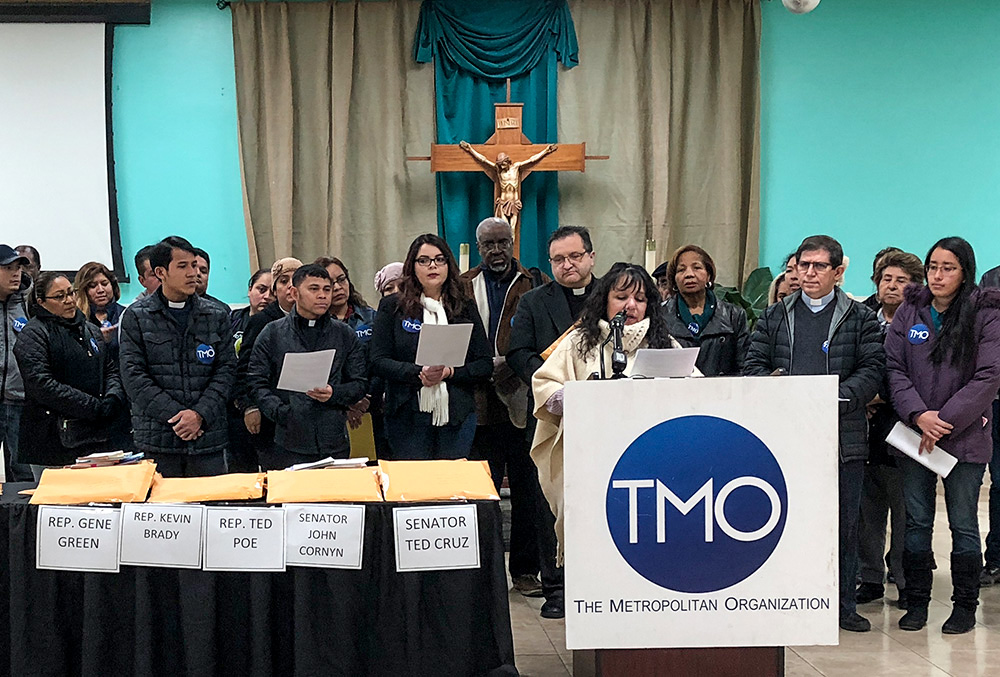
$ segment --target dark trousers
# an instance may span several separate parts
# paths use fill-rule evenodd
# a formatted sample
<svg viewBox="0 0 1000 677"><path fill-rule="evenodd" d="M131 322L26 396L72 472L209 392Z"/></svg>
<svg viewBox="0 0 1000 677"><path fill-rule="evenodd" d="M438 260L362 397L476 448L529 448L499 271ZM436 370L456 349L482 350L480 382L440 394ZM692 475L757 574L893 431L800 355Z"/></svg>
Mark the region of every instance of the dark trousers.
<svg viewBox="0 0 1000 677"><path fill-rule="evenodd" d="M539 556L540 581L545 599L562 601L564 597L564 568L557 565L557 539L555 529L555 517L538 483L537 468L532 461L532 471L537 489L534 493L534 516ZM529 449L534 436L536 419L530 415L525 433Z"/></svg>
<svg viewBox="0 0 1000 677"><path fill-rule="evenodd" d="M244 473L257 472L259 468L259 462L256 449L252 443L250 434L246 427L243 415L231 402L227 407L227 423L229 435L229 446L226 451L228 472Z"/></svg>
<svg viewBox="0 0 1000 677"><path fill-rule="evenodd" d="M391 448L392 460L412 460L457 459L468 458L476 429L476 416L474 412L461 421L452 421L443 426L434 426L431 421L431 414L403 408L394 414L387 414L385 420L386 434Z"/></svg>
<svg viewBox="0 0 1000 677"><path fill-rule="evenodd" d="M986 546L985 557L986 565L990 567L1000 567L1000 420L1000 402L994 400L993 407L992 435L993 439L993 454L988 466L991 480L991 486L989 492L989 532L986 538Z"/></svg>
<svg viewBox="0 0 1000 677"><path fill-rule="evenodd" d="M858 555L858 526L865 465L863 460L855 460L840 463L839 470L839 561L840 573L839 580L840 614L842 618L856 612L855 582L857 573Z"/></svg>
<svg viewBox="0 0 1000 677"><path fill-rule="evenodd" d="M945 501L949 526L952 536L952 556L981 556L981 544L978 520L978 506L980 489L985 470L985 464L959 462L943 480ZM908 457L900 460L904 475L904 493L906 501L907 525L905 540L906 550L916 553L931 552L938 475Z"/></svg>
<svg viewBox="0 0 1000 677"><path fill-rule="evenodd" d="M19 463L18 447L20 432L20 421L24 403L18 402L5 402L0 405L0 443L3 447L3 458L6 482L24 482L32 480L32 474L29 464Z"/></svg>
<svg viewBox="0 0 1000 677"><path fill-rule="evenodd" d="M266 470L283 470L295 464L317 461L327 457L340 458L347 458L351 455L349 448L336 453L303 454L285 449L273 442L266 449L262 449L259 454L261 469Z"/></svg>
<svg viewBox="0 0 1000 677"><path fill-rule="evenodd" d="M477 426L470 457L475 460L484 460L488 462L494 484L498 494L506 473L510 490L511 518L509 568L511 578L523 575L537 575L539 571L539 554L536 530L536 493L540 493L536 469L530 457L530 444L525 438L524 430L517 428L507 419L500 422Z"/></svg>
<svg viewBox="0 0 1000 677"><path fill-rule="evenodd" d="M865 583L881 584L885 583L886 525L891 513L891 536L889 552L889 567L895 578L896 585L899 590L905 589L905 580L902 561L906 523L906 513L902 482L902 472L898 467L883 465L866 465L860 505L859 532L859 570L860 580Z"/></svg>
<svg viewBox="0 0 1000 677"><path fill-rule="evenodd" d="M224 451L206 453L204 454L187 454L181 453L167 454L146 452L146 457L151 458L156 462L157 466L156 470L164 477L192 477L213 476L227 473L226 455Z"/></svg>

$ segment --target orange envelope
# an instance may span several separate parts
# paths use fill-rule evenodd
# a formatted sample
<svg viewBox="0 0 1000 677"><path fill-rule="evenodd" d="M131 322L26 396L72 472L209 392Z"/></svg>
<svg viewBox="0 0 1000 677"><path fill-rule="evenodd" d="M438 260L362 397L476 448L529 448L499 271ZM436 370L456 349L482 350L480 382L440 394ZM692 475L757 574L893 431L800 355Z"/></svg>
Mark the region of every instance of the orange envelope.
<svg viewBox="0 0 1000 677"><path fill-rule="evenodd" d="M364 467L360 468L328 468L294 471L268 471L267 476L267 503L355 502L379 502L383 500L377 476L377 468Z"/></svg>
<svg viewBox="0 0 1000 677"><path fill-rule="evenodd" d="M78 469L58 468L48 468L43 471L40 481L29 502L35 504L70 505L92 503L120 503L144 501L149 491L155 470L155 463L149 460L134 464Z"/></svg>
<svg viewBox="0 0 1000 677"><path fill-rule="evenodd" d="M148 503L188 503L206 501L246 500L259 498L263 496L264 473L231 473L217 476L181 478L165 478L158 474L154 478Z"/></svg>
<svg viewBox="0 0 1000 677"><path fill-rule="evenodd" d="M486 461L469 461L462 460L380 461L382 488L386 501L427 501L473 499L499 500Z"/></svg>

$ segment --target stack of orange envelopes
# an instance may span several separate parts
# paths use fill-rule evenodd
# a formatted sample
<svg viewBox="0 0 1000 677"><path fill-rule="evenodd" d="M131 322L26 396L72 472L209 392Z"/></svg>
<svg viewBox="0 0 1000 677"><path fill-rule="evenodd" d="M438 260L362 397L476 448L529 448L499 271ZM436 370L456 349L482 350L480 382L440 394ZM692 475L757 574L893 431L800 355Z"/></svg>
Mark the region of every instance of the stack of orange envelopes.
<svg viewBox="0 0 1000 677"><path fill-rule="evenodd" d="M265 475L261 473L231 473L217 476L178 478L165 478L158 474L154 478L148 503L189 503L203 501L257 500L263 496Z"/></svg>
<svg viewBox="0 0 1000 677"><path fill-rule="evenodd" d="M68 505L94 503L123 503L144 501L150 489L155 470L155 463L149 460L133 464L88 468L84 469L48 468L44 470L37 488L32 493L30 503L37 504Z"/></svg>
<svg viewBox="0 0 1000 677"><path fill-rule="evenodd" d="M267 503L355 502L379 502L383 500L378 480L376 468L363 467L359 468L333 468L293 471L268 471L267 476Z"/></svg>
<svg viewBox="0 0 1000 677"><path fill-rule="evenodd" d="M469 461L462 460L384 461L379 461L383 493L386 501L428 501L451 500L499 500L486 461Z"/></svg>

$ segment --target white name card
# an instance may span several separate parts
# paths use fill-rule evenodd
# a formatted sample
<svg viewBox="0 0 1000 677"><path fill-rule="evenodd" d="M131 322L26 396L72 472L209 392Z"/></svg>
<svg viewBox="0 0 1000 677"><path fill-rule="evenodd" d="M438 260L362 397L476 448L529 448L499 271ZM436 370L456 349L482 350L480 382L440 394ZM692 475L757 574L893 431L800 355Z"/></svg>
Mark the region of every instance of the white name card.
<svg viewBox="0 0 1000 677"><path fill-rule="evenodd" d="M204 506L188 504L159 504L129 503L122 506L122 532L119 562L126 565L183 568L197 569L201 567L202 557Z"/></svg>
<svg viewBox="0 0 1000 677"><path fill-rule="evenodd" d="M362 564L365 506L356 505L285 504L286 532L286 564L290 565L361 570Z"/></svg>
<svg viewBox="0 0 1000 677"><path fill-rule="evenodd" d="M204 571L241 571L272 572L285 570L285 517L283 508L215 507L206 507L204 511L205 516Z"/></svg>
<svg viewBox="0 0 1000 677"><path fill-rule="evenodd" d="M397 572L480 568L477 510L476 504L440 507L415 507L395 508L393 512L395 536Z"/></svg>
<svg viewBox="0 0 1000 677"><path fill-rule="evenodd" d="M120 510L113 508L39 506L36 533L36 568L41 569L117 573L119 569L118 555L120 532Z"/></svg>

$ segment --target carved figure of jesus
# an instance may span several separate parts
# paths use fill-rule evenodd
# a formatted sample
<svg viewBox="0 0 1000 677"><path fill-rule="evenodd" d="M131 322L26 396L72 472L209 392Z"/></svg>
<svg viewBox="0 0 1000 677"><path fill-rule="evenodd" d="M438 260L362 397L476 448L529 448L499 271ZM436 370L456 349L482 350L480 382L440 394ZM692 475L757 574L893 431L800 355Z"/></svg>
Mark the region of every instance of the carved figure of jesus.
<svg viewBox="0 0 1000 677"><path fill-rule="evenodd" d="M497 155L496 162L492 161L463 140L458 145L485 167L494 180L495 188L495 217L504 218L510 223L513 230L517 233L517 226L522 205L520 197L521 172L557 149L555 144L548 145L545 149L523 161L514 163L506 153L501 152Z"/></svg>

